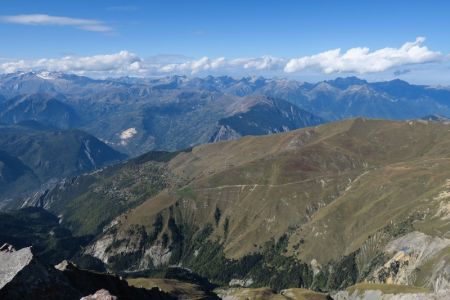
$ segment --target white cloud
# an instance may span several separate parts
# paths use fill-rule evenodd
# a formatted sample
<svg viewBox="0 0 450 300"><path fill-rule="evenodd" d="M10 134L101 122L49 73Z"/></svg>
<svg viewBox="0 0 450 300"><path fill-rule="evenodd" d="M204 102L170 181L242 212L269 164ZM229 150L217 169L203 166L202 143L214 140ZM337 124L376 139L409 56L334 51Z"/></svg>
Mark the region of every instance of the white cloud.
<svg viewBox="0 0 450 300"><path fill-rule="evenodd" d="M423 45L425 38L419 37L413 42L407 42L399 48L384 48L371 52L369 48L365 47L352 48L343 53L340 49L336 49L327 51L313 55L289 59L267 56L252 58L239 58L228 60L223 57L215 59L204 57L198 60L193 60L181 63L163 65L158 70L163 73L187 73L196 74L200 72L209 72L217 70L226 71L252 70L257 71L283 71L286 73L300 72L309 69L316 70L324 74L341 73L357 73L361 74L382 72L392 68L416 64L421 64L439 61L444 56L439 52L432 51Z"/></svg>
<svg viewBox="0 0 450 300"><path fill-rule="evenodd" d="M58 58L31 60L19 60L1 63L0 64L0 72L5 73L11 73L19 71L42 71L40 70L67 72L82 74L97 74L102 76L109 75L126 75L130 74L137 75L145 71L142 59L136 55L127 51L120 51L119 53L103 55L85 56L66 56Z"/></svg>
<svg viewBox="0 0 450 300"><path fill-rule="evenodd" d="M190 73L194 74L198 73L202 71L207 71L216 70L226 65L226 58L222 57L215 59L211 59L207 57L203 57L197 60L194 60L181 63L170 64L164 65L159 68L159 71L163 73Z"/></svg>
<svg viewBox="0 0 450 300"><path fill-rule="evenodd" d="M423 45L425 37L419 37L413 42L408 42L404 44L399 48L384 48L371 52L369 48L364 47L352 48L341 54L341 48L323 52L315 55L290 59L283 70L288 73L298 72L307 69L317 69L325 74L338 73L371 73L382 72L392 68L402 66L414 64L420 64L439 61L442 57L442 53L432 51Z"/></svg>
<svg viewBox="0 0 450 300"><path fill-rule="evenodd" d="M404 69L410 65L444 61L447 56L435 51L431 51L423 44L426 39L419 37L413 42L408 42L399 48L383 48L372 52L367 48L353 48L343 52L338 48L313 55L290 59L268 56L249 58L240 58L228 59L224 57L215 58L203 57L199 59L190 59L186 57L177 55L167 55L151 57L144 59L128 51L123 51L113 54L86 56L66 56L58 58L46 58L34 60L0 60L0 73L10 73L18 71L57 71L81 74L98 77L132 75L133 76L143 76L180 74L195 75L218 74L272 74L279 75L295 73L304 74L312 74L353 73L357 74L378 73L391 69L395 70Z"/></svg>
<svg viewBox="0 0 450 300"><path fill-rule="evenodd" d="M97 20L89 19L83 19L66 17L58 16L52 16L44 14L26 14L22 15L0 16L0 22L7 23L26 25L43 25L66 26L71 26L82 30L100 32L108 32L112 31L112 28L108 26L103 22Z"/></svg>
<svg viewBox="0 0 450 300"><path fill-rule="evenodd" d="M231 66L240 66L245 69L266 70L273 70L282 69L285 63L286 63L286 59L269 56L265 56L258 58L242 58L231 60L230 63Z"/></svg>
<svg viewBox="0 0 450 300"><path fill-rule="evenodd" d="M220 57L215 59L211 59L207 57L203 57L197 60L190 60L185 62L168 64L160 66L158 70L162 73L187 73L196 74L202 72L222 70L220 71L238 71L239 69L263 71L264 70L271 70L282 69L286 61L285 59L267 56L256 58L238 58L229 60L224 57Z"/></svg>

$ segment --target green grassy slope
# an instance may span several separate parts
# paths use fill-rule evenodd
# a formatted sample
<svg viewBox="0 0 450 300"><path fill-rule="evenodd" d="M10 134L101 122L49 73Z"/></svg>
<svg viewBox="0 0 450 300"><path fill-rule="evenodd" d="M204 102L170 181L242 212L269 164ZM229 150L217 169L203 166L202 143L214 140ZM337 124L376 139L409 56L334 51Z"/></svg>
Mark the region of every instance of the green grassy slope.
<svg viewBox="0 0 450 300"><path fill-rule="evenodd" d="M164 189L177 184L178 179L170 174L167 169L166 164L176 153L162 152L151 152L120 164L108 167L102 170L67 180L59 184L54 188L37 199L33 199L35 205L42 206L59 216L64 224L72 229L76 235L94 235L102 231L104 226L108 225L114 218L157 194Z"/></svg>
<svg viewBox="0 0 450 300"><path fill-rule="evenodd" d="M159 165L164 169L163 176L177 184L168 184L147 195L139 191L133 196L142 199L129 206L119 206L130 210L116 219L112 227L99 235L86 252L98 257L115 270L152 270L166 264L182 264L220 284L226 284L232 279L252 278L254 287L264 285L279 289L296 286L325 290L341 289L365 279L378 280L399 280L397 274L375 277L372 273L395 254L386 252L387 244L410 232L419 231L430 236L446 237L448 230L450 184L446 181L450 176L450 126L444 123L420 121L400 122L377 120L355 119L270 136L243 138L239 140L195 147L191 151L179 153ZM99 216L116 201L115 197L128 189L116 184L112 194L101 197L84 196L66 197L66 204L53 204L53 209L75 218L67 223L77 228L76 222L87 223ZM130 182L139 182L139 178L155 173L155 169L146 169L139 163L140 174L130 177ZM98 222L96 226L82 226L80 232L97 232L100 227ZM91 199L97 200L102 211L88 210L94 204ZM419 278L424 285L431 274L418 274ZM126 168L113 173L113 177L123 173ZM412 279L403 282L411 284L420 282ZM86 204L79 215L76 210ZM82 221L87 216L89 221Z"/></svg>
<svg viewBox="0 0 450 300"><path fill-rule="evenodd" d="M129 215L126 224L136 223L148 226L152 224L151 218L145 221L146 214L154 215L170 203L181 202L186 214L190 214L193 222L213 222L214 211L218 207L223 217L221 223L228 217L230 221L229 234L224 247L229 256L237 257L254 250L254 244L261 245L272 237L278 237L290 230L295 232L292 237L292 244L303 238L307 241L298 257L310 259L314 256L324 262L357 249L366 238L395 219L400 220L416 210L418 202L443 184L448 173L446 165L450 152L447 147L450 141L447 125L421 122L397 122L357 119L268 137L250 137L235 141L195 147L191 153L183 153L169 162L170 168L176 174L190 177L192 181L187 188L161 195L164 199L161 204L156 198ZM318 228L321 218L333 223L322 225L327 227L326 236L314 240L313 226ZM324 240L324 244L334 244L322 257L317 249L324 249L319 240ZM349 228L355 233L347 233L344 228ZM307 240L312 240L310 248Z"/></svg>

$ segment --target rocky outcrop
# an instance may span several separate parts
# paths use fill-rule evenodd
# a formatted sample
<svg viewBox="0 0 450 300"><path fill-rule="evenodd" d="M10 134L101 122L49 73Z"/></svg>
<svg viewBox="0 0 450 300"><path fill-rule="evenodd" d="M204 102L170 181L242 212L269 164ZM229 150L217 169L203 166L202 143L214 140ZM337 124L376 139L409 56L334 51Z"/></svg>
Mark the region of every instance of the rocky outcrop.
<svg viewBox="0 0 450 300"><path fill-rule="evenodd" d="M449 293L450 289L450 265L448 262L448 252L450 248L450 240L445 238L435 237L419 232L415 231L402 236L388 243L384 249L385 253L390 259L382 266L375 270L373 274L374 282L380 283L425 286L435 292L442 292ZM428 274L423 274L423 270L427 270ZM421 278L429 278L425 282Z"/></svg>
<svg viewBox="0 0 450 300"><path fill-rule="evenodd" d="M120 271L144 271L153 267L160 267L168 265L172 254L169 248L157 243L152 244L148 242L149 238L143 226L136 226L125 231L118 231L113 228L105 232L102 237L92 243L85 248L84 254L97 258L113 269L120 268Z"/></svg>
<svg viewBox="0 0 450 300"><path fill-rule="evenodd" d="M31 247L21 249L16 252L11 246L4 246L0 252L0 299L9 299L13 300L17 299L50 300L56 299L77 300L88 295L87 299L153 299L157 300L174 299L170 295L159 290L158 288L146 289L129 286L127 282L120 277L108 274L98 273L80 269L70 262L64 261L55 267L42 264L33 254Z"/></svg>
<svg viewBox="0 0 450 300"><path fill-rule="evenodd" d="M237 139L241 137L241 135L228 125L217 125L215 131L208 141L210 143L215 143L217 142L230 140Z"/></svg>
<svg viewBox="0 0 450 300"><path fill-rule="evenodd" d="M98 291L95 294L84 297L79 300L115 300L119 299L117 297L110 294L109 291L105 290L106 289L102 289Z"/></svg>
<svg viewBox="0 0 450 300"><path fill-rule="evenodd" d="M45 266L35 259L32 252L31 247L25 248L15 251L10 247L1 247L5 250L0 251L0 299L29 299L42 300L46 299L50 300L55 299L78 299L82 297L82 293L71 286L65 276L50 266Z"/></svg>

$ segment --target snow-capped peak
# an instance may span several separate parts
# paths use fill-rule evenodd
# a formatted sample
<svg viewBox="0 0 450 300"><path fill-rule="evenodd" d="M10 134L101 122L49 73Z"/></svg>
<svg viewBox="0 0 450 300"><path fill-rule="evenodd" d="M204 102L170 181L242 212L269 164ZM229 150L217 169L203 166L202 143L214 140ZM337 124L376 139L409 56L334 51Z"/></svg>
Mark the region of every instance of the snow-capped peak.
<svg viewBox="0 0 450 300"><path fill-rule="evenodd" d="M42 79L47 80L53 80L58 78L52 73L47 71L43 71L38 73L37 72L36 76Z"/></svg>

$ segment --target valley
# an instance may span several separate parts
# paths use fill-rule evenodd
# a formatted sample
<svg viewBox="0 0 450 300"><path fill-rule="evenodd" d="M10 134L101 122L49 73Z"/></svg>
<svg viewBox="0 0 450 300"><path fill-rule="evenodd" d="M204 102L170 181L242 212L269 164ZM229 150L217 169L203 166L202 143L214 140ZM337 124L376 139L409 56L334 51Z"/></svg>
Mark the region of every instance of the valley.
<svg viewBox="0 0 450 300"><path fill-rule="evenodd" d="M236 285L244 287L269 287L277 291L298 287L331 293L365 281L381 284L394 284L422 287L440 294L445 288L447 265L435 266L434 260L443 261L450 246L447 240L447 198L450 131L446 122L424 121L389 121L358 118L264 137L246 137L236 140L203 145L179 152L152 152L92 174L81 175L32 198L12 203L10 208L26 205L41 207L58 216L61 224L71 230L75 236L83 236L90 241L79 249L75 262L82 262L85 268L98 268L132 277L159 276L176 264L204 277L217 286Z"/></svg>
<svg viewBox="0 0 450 300"><path fill-rule="evenodd" d="M9 125L0 124L0 206L18 197L24 197L44 187L52 186L61 179L91 171L124 160L127 156L113 149L93 136L77 129L57 129L45 126L32 120Z"/></svg>
<svg viewBox="0 0 450 300"><path fill-rule="evenodd" d="M304 94L294 100L281 100L282 80L217 78L191 79L180 77L129 82L124 79L99 80L58 74L44 85L36 74L22 74L29 96L15 96L4 103L0 117L4 123L0 125L2 210L0 241L22 249L33 245L33 254L44 265L55 265L67 258L85 272L113 273L126 279L131 288L160 288L166 297L197 299L346 299L353 297L417 295L426 299L447 293L450 280L447 263L450 244L448 219L450 124L444 115L446 103L440 95L447 91L395 82L371 83L355 78L344 78L314 85L289 82L288 87ZM395 95L397 86L420 95L418 103L410 100L410 114L392 117L399 120L380 119L394 116L398 101L364 100L366 106L372 101L385 110L374 118L346 118L365 111L343 95L363 88ZM340 95L335 99L353 110L342 114L328 115L319 96L325 86ZM119 96L105 95L101 113L90 99L103 90L140 91L126 100ZM9 89L4 75L4 98L19 92ZM416 106L426 93L428 111ZM307 94L316 95L305 102L299 101ZM87 289L76 285L73 295ZM339 111L329 102L331 111ZM77 276L94 276L80 272ZM91 135L101 132L98 139Z"/></svg>
<svg viewBox="0 0 450 300"><path fill-rule="evenodd" d="M449 1L265 0L170 0L158 1L116 0L94 1L15 0L1 2L0 20L0 300L450 300L450 92Z"/></svg>

